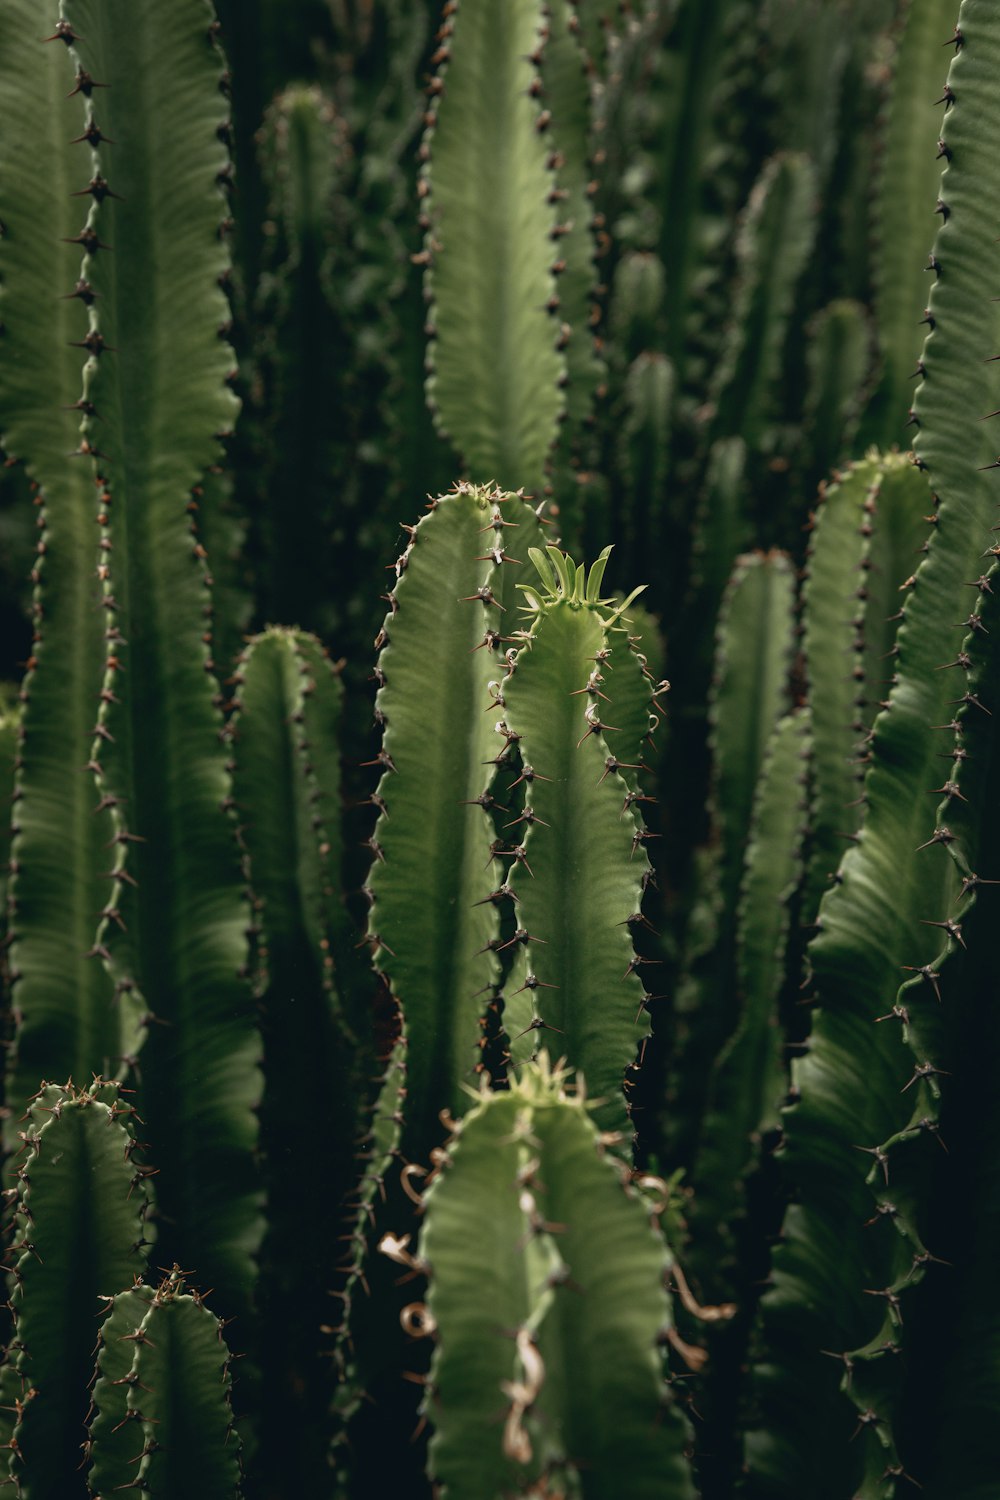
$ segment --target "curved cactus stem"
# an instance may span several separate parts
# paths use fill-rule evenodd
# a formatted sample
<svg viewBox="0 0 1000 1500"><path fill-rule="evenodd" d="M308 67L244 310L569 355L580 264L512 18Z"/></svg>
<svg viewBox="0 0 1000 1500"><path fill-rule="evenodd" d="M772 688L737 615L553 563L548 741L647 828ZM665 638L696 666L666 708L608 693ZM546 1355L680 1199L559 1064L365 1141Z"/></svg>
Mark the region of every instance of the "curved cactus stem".
<svg viewBox="0 0 1000 1500"><path fill-rule="evenodd" d="M496 729L504 723L498 696L504 669L500 635L513 627L518 579L528 576L527 551L540 537L534 514L518 497L465 485L431 505L398 564L399 577L380 639L378 715L385 728L379 762L385 770L376 795L381 811L372 842L376 858L369 880L372 903L370 934L377 962L404 1006L408 1039L408 1120L403 1150L408 1157L425 1157L434 1143L439 1109L464 1107L463 1086L474 1080L487 996L499 977L499 892L507 876L495 855L491 788L497 762L506 759L509 737Z"/></svg>
<svg viewBox="0 0 1000 1500"><path fill-rule="evenodd" d="M220 454L219 435L231 429L238 403L226 385L234 355L220 332L230 314L220 281L228 273L229 253L219 228L225 209L227 103L219 87L223 64L210 32L212 13L205 0L186 0L137 12L127 3L63 0L63 16L74 32L73 51L88 75L110 85L91 94L84 138L70 150L92 154L92 172L111 187L94 189L83 232L84 276L93 287L84 382L83 438L100 482L102 541L101 599L107 624L105 674L93 754L103 795L114 799L114 886L100 937L120 984L133 987L156 1024L143 1050L142 1105L160 1172L158 1202L170 1227L165 1249L218 1286L226 1312L248 1311L262 1224L254 1151L259 1080L252 995L238 975L247 955L238 858L224 803L229 794L220 718L204 642L207 578L186 510L192 490ZM141 128L160 113L172 122L169 131Z"/></svg>
<svg viewBox="0 0 1000 1500"><path fill-rule="evenodd" d="M557 327L548 311L556 296L552 234L557 218L548 198L556 183L550 166L544 119L532 96L542 24L542 0L469 0L453 8L440 33L443 61L432 106L434 121L425 143L424 204L429 223L425 252L434 339L431 346L428 394L440 425L462 453L474 479L540 491L564 401L560 387L566 359L556 348Z"/></svg>
<svg viewBox="0 0 1000 1500"><path fill-rule="evenodd" d="M17 1176L12 1304L15 1325L14 1362L19 1376L21 1405L14 1428L10 1471L26 1500L66 1500L86 1494L81 1462L97 1314L107 1287L130 1283L144 1271L150 1201L145 1180L150 1172L135 1161L134 1111L114 1085L97 1081L87 1090L45 1085L29 1106Z"/></svg>
<svg viewBox="0 0 1000 1500"><path fill-rule="evenodd" d="M675 1407L668 1405L656 1343L670 1316L664 1278L670 1256L620 1162L606 1153L582 1095L564 1093L565 1074L550 1071L544 1053L505 1094L485 1095L458 1127L445 1163L428 1192L419 1256L432 1270L426 1317L437 1341L425 1411L434 1426L428 1467L450 1500L527 1493L546 1472L594 1498L614 1493L627 1466L629 1493L666 1500L688 1500L694 1493L684 1452L685 1428ZM491 1297L483 1297L482 1266L491 1266Z"/></svg>

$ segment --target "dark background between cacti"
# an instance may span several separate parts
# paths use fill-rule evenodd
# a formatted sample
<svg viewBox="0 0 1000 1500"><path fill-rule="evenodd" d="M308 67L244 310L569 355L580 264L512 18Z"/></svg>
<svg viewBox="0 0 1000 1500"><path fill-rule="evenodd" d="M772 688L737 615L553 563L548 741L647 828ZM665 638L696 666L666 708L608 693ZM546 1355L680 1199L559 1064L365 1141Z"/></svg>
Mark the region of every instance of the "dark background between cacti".
<svg viewBox="0 0 1000 1500"><path fill-rule="evenodd" d="M540 1038L595 1080L630 1075L597 1122L634 1131L635 1166L670 1179L665 1235L697 1298L736 1313L707 1323L674 1298L679 1334L663 1354L673 1416L649 1440L643 1354L626 1367L634 1473L570 1464L603 1409L561 1397L573 1447L549 1460L572 1494L892 1500L986 1500L1000 1492L989 1436L1000 1417L1000 1331L979 1304L997 1211L990 916L994 870L992 597L990 436L996 328L999 20L981 1L931 0L467 0L215 0L223 58L133 15L135 55L117 37L120 1L67 0L44 19L71 90L75 66L119 78L90 104L111 134L89 142L119 201L86 187L73 212L31 198L60 289L70 293L85 251L92 290L58 316L84 345L52 359L30 350L55 315L17 322L32 269L11 199L27 199L33 122L60 163L69 135L38 95L42 29L26 0L1 0L0 71L20 170L0 170L5 259L0 426L11 460L0 472L0 736L6 785L18 760L6 989L8 1149L33 1091L103 1071L138 1089L149 1168L80 1194L97 1119L131 1160L137 1128L110 1083L82 1096L50 1090L32 1105L8 1248L15 1326L0 1377L4 1471L29 1497L86 1493L72 1469L88 1401L68 1388L62 1423L22 1413L23 1341L66 1345L72 1371L90 1369L93 1310L75 1305L59 1257L70 1240L110 1300L94 1399L95 1489L140 1461L149 1493L232 1494L229 1459L164 1478L154 1453L115 1451L114 1319L167 1329L200 1381L204 1356L182 1340L222 1337L181 1281L129 1292L152 1223L152 1266L181 1264L228 1326L248 1496L426 1494L427 1430L433 1474L481 1487L505 1407L487 1408L483 1438L446 1409L467 1376L442 1345L424 1406L430 1342L399 1311L425 1295L373 1242L420 1228L398 1159L428 1164L477 1057L500 1082ZM474 1151L507 1152L513 1113L482 1110L429 1202L430 1301L442 1330L490 1200ZM204 288L148 313L113 266L147 269L144 222L183 268L188 218L169 214L188 150L227 196L205 204ZM574 804L588 839L545 853L549 790L523 770L600 752L622 765ZM558 539L577 560L614 545L601 581L542 562L533 639L510 685L503 655L535 548ZM552 707L596 649L613 662L611 708L592 684L584 747ZM131 559L94 577L92 519L71 557L58 494L100 498L101 556ZM596 1038L554 996L614 982L625 1009ZM88 755L99 815L50 879ZM69 619L87 589L121 627L106 645ZM545 1091L533 1102L546 1175L564 1160ZM614 601L646 584L628 615L646 676L615 633ZM169 440L144 408L141 375L163 374ZM58 1126L66 1135L49 1211L37 1168ZM573 1222L561 1266L570 1282L595 1253ZM94 1223L119 1225L124 1248L90 1264ZM120 137L153 118L160 132L132 167ZM476 836L457 832L456 788L483 811ZM545 1363L571 1386L573 1346L551 1339ZM624 1276L661 1264L648 1248L607 1262ZM402 765L422 778L421 799L392 801ZM72 243L91 198L91 222L114 248ZM520 1494L540 1475L515 1464L502 1482ZM170 481L191 505L160 525ZM665 1315L656 1288L635 1295L652 1322ZM442 918L474 885L482 910ZM463 1032L474 973L486 997ZM110 873L113 896L72 895ZM465 232L436 243L449 211ZM184 80L158 73L157 46Z"/></svg>

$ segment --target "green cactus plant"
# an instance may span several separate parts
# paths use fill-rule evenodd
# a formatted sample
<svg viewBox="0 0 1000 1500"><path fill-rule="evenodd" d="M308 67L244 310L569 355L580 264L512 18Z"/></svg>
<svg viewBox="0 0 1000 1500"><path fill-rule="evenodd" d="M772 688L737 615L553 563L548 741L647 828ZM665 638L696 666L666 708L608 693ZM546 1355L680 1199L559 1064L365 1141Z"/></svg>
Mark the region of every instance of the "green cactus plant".
<svg viewBox="0 0 1000 1500"><path fill-rule="evenodd" d="M0 0L0 87L9 149L0 170L0 389L4 538L39 533L33 571L9 591L0 681L23 700L0 724L14 801L3 958L10 1335L0 1373L0 1479L27 1496L188 1489L209 1499L450 1493L642 1494L832 1500L984 1500L993 1493L1000 1329L978 1301L997 1225L992 952L996 679L993 409L998 24L989 0L712 0L437 0L221 1L231 72L207 0L149 4ZM436 496L396 563L371 691L365 683L385 539L427 492ZM158 1167L155 1215L134 1163L129 1086ZM234 1419L219 1325L184 1288L190 1274L232 1323ZM107 1298L84 1472L91 1334L98 1292ZM157 1290L144 1259L147 1218L171 1272ZM653 622L624 594L647 579ZM898 451L909 406L917 461ZM934 199L943 225L923 270ZM668 704L670 736L648 741Z"/></svg>

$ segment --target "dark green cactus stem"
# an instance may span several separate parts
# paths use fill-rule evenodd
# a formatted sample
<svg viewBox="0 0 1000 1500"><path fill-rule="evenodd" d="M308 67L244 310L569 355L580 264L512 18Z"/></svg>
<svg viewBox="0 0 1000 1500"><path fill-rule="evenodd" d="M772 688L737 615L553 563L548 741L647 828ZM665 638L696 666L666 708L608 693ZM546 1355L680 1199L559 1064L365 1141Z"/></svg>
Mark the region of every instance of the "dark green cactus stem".
<svg viewBox="0 0 1000 1500"><path fill-rule="evenodd" d="M230 259L223 237L226 101L219 87L223 64L210 33L213 12L203 0L144 10L140 21L130 6L66 0L63 11L80 67L108 87L92 90L83 137L65 151L89 154L95 182L82 231L83 276L92 290L82 399L84 444L101 486L102 601L106 626L105 679L93 753L102 795L113 809L116 880L99 940L120 986L133 987L156 1024L144 1050L141 1103L160 1173L158 1203L170 1227L165 1249L218 1288L224 1312L247 1311L262 1226L254 1150L259 1089L252 995L238 974L246 956L245 919L233 832L223 806L229 794L219 713L205 645L206 573L186 514L190 492L220 455L219 436L231 427L237 404L226 385L233 353L219 332L230 316L220 283ZM169 131L139 129L161 111L173 122Z"/></svg>
<svg viewBox="0 0 1000 1500"><path fill-rule="evenodd" d="M79 402L87 316L83 298L70 296L79 276L80 246L69 241L80 232L80 200L70 195L86 189L90 164L69 141L84 128L83 95L66 99L75 83L63 43L42 44L38 7L27 0L5 0L1 13L0 84L11 120L5 166L0 181L0 301L3 329L0 369L0 433L5 451L22 461L39 491L40 552L34 576L33 643L22 691L25 709L16 792L16 875L9 888L13 1003L20 1021L16 1049L7 1056L7 1147L16 1147L16 1123L43 1076L88 1077L92 1070L112 1069L139 1045L138 1008L126 996L115 1006L113 985L95 949L101 910L108 902L109 845L115 831L87 766L103 672L103 622L94 606L98 535L96 494L85 458L68 459L78 445ZM40 150L49 164L43 174L36 169Z"/></svg>
<svg viewBox="0 0 1000 1500"><path fill-rule="evenodd" d="M922 347L928 294L927 257L934 239L942 155L939 148L940 116L934 102L939 97L944 74L943 49L955 25L956 0L909 0L903 8L884 133L875 216L876 251L875 262L877 327L882 363L881 376L865 415L861 436L883 444L905 443L915 368Z"/></svg>
<svg viewBox="0 0 1000 1500"><path fill-rule="evenodd" d="M341 995L344 982L354 980L363 994L375 981L346 962L352 950L339 888L342 853L339 745L343 693L340 678L316 638L291 629L273 628L250 642L238 666L235 712L228 728L233 740L233 790L246 857L256 936L256 985L263 1039L264 1095L261 1106L261 1146L268 1203L269 1232L263 1244L259 1347L263 1377L263 1400L273 1419L262 1429L256 1463L269 1473L267 1483L308 1484L307 1476L321 1474L326 1445L324 1419L331 1397L329 1358L320 1359L314 1332L316 1306L334 1284L339 1252L333 1248L343 1230L343 1203L357 1180L356 1145L374 1056L348 1023ZM315 1156L299 1149L294 1137L302 1098L310 1100L310 1133L323 1144L323 1187L317 1190ZM297 1429L311 1436L291 1452L271 1434Z"/></svg>
<svg viewBox="0 0 1000 1500"><path fill-rule="evenodd" d="M331 539L336 520L330 474L344 471L350 435L344 413L348 409L343 383L349 348L344 320L344 289L334 264L335 249L344 236L342 199L350 156L346 122L319 87L298 86L281 92L268 109L260 134L262 175L269 192L268 219L273 231L266 244L257 308L259 402L264 451L258 482L259 536L262 606L265 619L297 621L314 630L319 625L334 561Z"/></svg>
<svg viewBox="0 0 1000 1500"><path fill-rule="evenodd" d="M411 1310L412 1326L433 1332L437 1342L425 1410L433 1426L429 1468L447 1500L488 1500L492 1496L539 1494L538 1485L596 1500L612 1500L626 1472L630 1496L690 1500L694 1492L685 1457L686 1427L667 1397L656 1342L669 1327L670 1309L663 1282L670 1262L667 1247L622 1164L606 1151L586 1105L581 1078L570 1095L565 1074L550 1070L545 1052L505 1094L485 1095L458 1127L428 1194L418 1260L432 1271L427 1306ZM482 1273L491 1266L490 1295L485 1297Z"/></svg>
<svg viewBox="0 0 1000 1500"><path fill-rule="evenodd" d="M505 675L501 639L515 624L518 581L529 576L528 549L542 538L533 513L519 497L463 485L453 494L433 502L397 564L398 579L379 641L377 716L386 728L378 762L384 771L375 799L381 811L371 846L376 858L369 882L372 902L370 932L377 962L404 1006L408 1039L408 1119L403 1151L412 1158L427 1157L438 1131L438 1111L464 1107L463 1086L475 1079L487 998L500 975L498 892L507 879L504 865L494 857L491 784L497 760L505 760L508 737L496 730L491 686Z"/></svg>
<svg viewBox="0 0 1000 1500"><path fill-rule="evenodd" d="M754 793L773 729L790 707L788 681L794 641L794 576L785 553L750 553L738 558L719 613L710 711L713 776L709 808L714 832L713 842L700 856L696 873L697 890L686 936L685 970L676 1001L678 1055L673 1064L675 1101L670 1126L681 1161L693 1150L710 1068L737 1024L739 1012L734 974L737 906L752 818Z"/></svg>
<svg viewBox="0 0 1000 1500"><path fill-rule="evenodd" d="M115 1085L95 1081L87 1090L45 1085L30 1104L21 1133L24 1145L17 1166L13 1238L10 1244L14 1338L6 1358L16 1373L18 1406L9 1452L2 1453L1 1471L15 1482L15 1492L28 1500L81 1500L86 1493L81 1461L97 1315L108 1286L131 1284L144 1271L150 1203L146 1179L150 1171L135 1160L134 1110ZM5 1375L8 1393L15 1382Z"/></svg>
<svg viewBox="0 0 1000 1500"><path fill-rule="evenodd" d="M859 303L844 299L829 304L814 320L807 350L809 382L803 422L808 445L807 475L809 484L818 483L851 453L861 413L870 361L872 332L866 310Z"/></svg>
<svg viewBox="0 0 1000 1500"><path fill-rule="evenodd" d="M756 788L753 821L739 903L735 975L741 1007L740 1020L716 1061L709 1086L706 1124L694 1177L699 1186L695 1206L699 1238L720 1241L732 1251L732 1228L743 1198L743 1175L750 1166L764 1136L779 1128L779 1109L788 1090L788 1068L778 1003L786 978L786 952L790 919L789 905L802 873L802 844L806 825L807 771L810 747L810 714L799 708L781 720L774 731ZM734 1269L714 1265L706 1276L714 1297Z"/></svg>
<svg viewBox="0 0 1000 1500"><path fill-rule="evenodd" d="M463 0L444 21L440 38L445 60L432 88L434 122L425 142L424 207L429 225L425 251L432 331L428 393L441 428L461 452L473 480L540 491L563 404L564 355L557 350L555 262L560 253L551 236L558 219L550 197L557 183L550 165L545 116L533 98L539 76L533 58L542 42L542 0Z"/></svg>
<svg viewBox="0 0 1000 1500"><path fill-rule="evenodd" d="M665 518L672 510L667 486L671 452L671 432L674 418L675 380L673 367L665 356L657 352L639 353L627 371L624 385L620 428L618 434L618 471L622 480L624 513L621 520L624 544L634 567L639 567L645 554L661 551Z"/></svg>
<svg viewBox="0 0 1000 1500"><path fill-rule="evenodd" d="M933 327L922 358L925 379L916 399L918 455L939 501L932 541L904 607L894 685L873 732L865 823L820 911L822 930L809 949L820 1003L808 1054L792 1070L801 1098L786 1120L788 1171L801 1200L787 1217L766 1324L770 1344L761 1429L752 1436L751 1464L758 1493L774 1496L816 1492L832 1495L859 1481L865 1446L846 1442L857 1422L846 1398L836 1413L837 1367L820 1349L851 1355L878 1342L891 1299L922 1276L918 1232L920 1201L905 1202L889 1222L896 1159L936 1149L935 1057L915 1059L896 1031L906 1012L936 1008L935 983L928 970L939 952L938 925L957 921L957 874L933 845L943 842L930 793L941 786L941 763L964 678L962 635L977 626L976 591L995 510L994 473L976 471L989 464L990 438L979 418L994 406L983 364L996 355L1000 315L988 298L997 268L995 225L983 184L995 182L998 103L992 81L1000 64L1000 26L992 7L970 0L960 8L957 53L949 72L942 137L947 148L941 190L945 221L934 245ZM818 1401L831 1413L822 1441L801 1416ZM892 1399L876 1413L884 1437L893 1418ZM878 1233L863 1227L876 1214Z"/></svg>
<svg viewBox="0 0 1000 1500"><path fill-rule="evenodd" d="M649 728L650 688L629 648L620 618L628 609L600 596L607 551L587 573L551 546L545 553L532 551L541 582L525 589L534 617L525 643L502 686L505 719L516 738L526 784L524 809L516 820L517 841L511 882L516 898L517 958L507 983L504 1022L513 1061L519 1063L550 1043L592 1082L602 1128L620 1130L627 1124L622 1085L644 1035L645 994L628 926L638 920L649 867L643 846L648 833L637 811L636 772ZM612 660L616 633L621 650Z"/></svg>
<svg viewBox="0 0 1000 1500"><path fill-rule="evenodd" d="M704 165L711 146L715 93L728 56L724 41L733 14L740 9L739 0L683 0L670 39L670 58L676 63L682 57L675 86L664 101L665 120L660 143L664 165L661 186L659 253L667 272L666 306L669 354L683 384L693 279L699 263L699 232L703 229L705 205Z"/></svg>
<svg viewBox="0 0 1000 1500"><path fill-rule="evenodd" d="M595 187L590 161L591 108L586 58L579 41L579 20L571 0L543 0L544 42L540 72L541 103L551 117L548 129L555 171L558 221L555 232L558 257L557 297L558 345L566 360L565 409L554 465L553 485L559 509L560 535L567 546L578 541L585 519L580 502L586 496L577 479L583 434L606 371L594 338L598 278L595 263L593 192Z"/></svg>
<svg viewBox="0 0 1000 1500"><path fill-rule="evenodd" d="M847 845L856 837L863 818L866 741L891 676L896 625L900 604L926 534L927 487L908 455L882 455L872 452L865 460L848 468L824 493L813 521L805 586L803 646L813 725L813 789L808 872L803 904L803 921L814 922L822 894L830 885Z"/></svg>
<svg viewBox="0 0 1000 1500"><path fill-rule="evenodd" d="M206 1307L201 1294L187 1290L184 1274L176 1266L155 1289L145 1284L106 1298L111 1310L101 1330L91 1427L92 1487L95 1494L108 1495L119 1489L137 1488L144 1497L192 1496L192 1500L235 1500L240 1491L240 1447L232 1424L230 1358L220 1320Z"/></svg>
<svg viewBox="0 0 1000 1500"><path fill-rule="evenodd" d="M809 159L802 155L787 152L769 160L751 194L736 246L739 280L728 336L712 381L710 398L716 408L711 430L714 437L740 435L752 450L766 445L774 411L775 391L796 288L812 249L815 235L815 173Z"/></svg>

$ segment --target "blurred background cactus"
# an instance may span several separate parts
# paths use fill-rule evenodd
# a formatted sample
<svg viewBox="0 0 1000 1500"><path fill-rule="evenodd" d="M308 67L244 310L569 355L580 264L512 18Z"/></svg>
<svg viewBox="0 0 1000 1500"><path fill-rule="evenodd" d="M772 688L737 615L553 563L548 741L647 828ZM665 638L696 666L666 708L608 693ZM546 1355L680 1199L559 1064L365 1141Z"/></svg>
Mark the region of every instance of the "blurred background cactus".
<svg viewBox="0 0 1000 1500"><path fill-rule="evenodd" d="M0 620L0 788L14 811L0 833L6 1290L0 1369L0 1485L29 1500L94 1496L333 1497L656 1496L658 1500L996 1500L1000 1327L987 1294L999 1208L992 925L995 921L996 511L1000 336L1000 19L991 0L208 0L0 0Z"/></svg>

